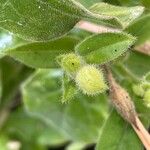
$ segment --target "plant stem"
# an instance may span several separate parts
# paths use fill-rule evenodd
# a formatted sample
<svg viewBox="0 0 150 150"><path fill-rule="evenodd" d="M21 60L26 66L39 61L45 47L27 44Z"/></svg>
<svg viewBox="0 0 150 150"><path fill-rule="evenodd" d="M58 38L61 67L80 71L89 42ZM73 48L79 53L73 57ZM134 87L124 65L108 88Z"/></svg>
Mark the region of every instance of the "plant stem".
<svg viewBox="0 0 150 150"><path fill-rule="evenodd" d="M92 23L91 23L87 21L81 21L75 26L77 27L84 30L94 33L99 33L114 32L121 32L121 30L108 27L102 26Z"/></svg>
<svg viewBox="0 0 150 150"><path fill-rule="evenodd" d="M136 119L137 127L135 127L132 123L132 126L138 136L142 142L146 149L146 150L150 150L150 135L145 128L138 117L136 117ZM137 128L138 126L138 130Z"/></svg>
<svg viewBox="0 0 150 150"><path fill-rule="evenodd" d="M125 90L118 84L116 82L110 70L107 66L105 66L105 70L107 74L110 88L111 101L115 107L116 109L124 119L128 121L132 126L136 133L147 150L150 150L150 136L148 132L143 125L139 119L137 114L134 108L134 106L133 102L132 102L130 97L126 90Z"/></svg>

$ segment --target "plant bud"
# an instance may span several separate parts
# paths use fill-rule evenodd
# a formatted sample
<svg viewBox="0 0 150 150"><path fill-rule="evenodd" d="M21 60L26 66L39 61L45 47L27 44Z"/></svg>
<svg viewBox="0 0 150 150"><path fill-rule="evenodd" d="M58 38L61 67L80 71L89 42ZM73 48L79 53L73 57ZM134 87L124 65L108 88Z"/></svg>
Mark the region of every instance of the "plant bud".
<svg viewBox="0 0 150 150"><path fill-rule="evenodd" d="M144 97L144 101L148 108L149 106L150 108L150 89L149 89L145 92Z"/></svg>
<svg viewBox="0 0 150 150"><path fill-rule="evenodd" d="M142 97L143 96L145 91L144 90L141 84L137 84L139 85L133 85L132 88L134 93L138 96Z"/></svg>
<svg viewBox="0 0 150 150"><path fill-rule="evenodd" d="M66 71L68 73L73 74L71 73L76 73L80 68L82 66L83 62L80 56L77 55L73 53L69 53L71 54L62 55L58 57L58 61L60 65L61 65L65 72Z"/></svg>
<svg viewBox="0 0 150 150"><path fill-rule="evenodd" d="M104 80L103 73L95 67L90 65L85 65L87 66L82 67L78 72L76 76L75 80L79 88L80 89L84 92L83 93L90 95L93 95L98 94L103 92L107 89L107 85L106 85Z"/></svg>

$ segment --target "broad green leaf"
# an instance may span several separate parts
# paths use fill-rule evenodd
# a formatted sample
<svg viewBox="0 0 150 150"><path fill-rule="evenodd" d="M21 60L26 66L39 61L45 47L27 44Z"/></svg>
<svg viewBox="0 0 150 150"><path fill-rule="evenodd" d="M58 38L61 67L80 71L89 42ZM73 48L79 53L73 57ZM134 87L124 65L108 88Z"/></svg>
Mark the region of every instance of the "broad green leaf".
<svg viewBox="0 0 150 150"><path fill-rule="evenodd" d="M76 45L80 38L69 36L64 37L57 40L54 40L50 42L43 42L45 43L39 42L29 42L21 39L7 32L1 30L0 37L0 57L7 56L5 55L10 56L17 60L18 60L25 64L35 68L37 67L37 68L41 67L42 68L53 67L57 67L57 64L55 60L55 57L62 53L66 53L74 50L74 46Z"/></svg>
<svg viewBox="0 0 150 150"><path fill-rule="evenodd" d="M36 42L27 44L17 47L13 49L10 49L3 51L2 50L3 54L10 56L19 61L31 67L36 68L50 68L57 67L56 56L59 56L57 55L62 54L70 52L74 50L74 46L77 44L78 40L77 38L69 37L64 37L62 38L48 42Z"/></svg>
<svg viewBox="0 0 150 150"><path fill-rule="evenodd" d="M121 27L121 25L119 21L115 18L98 14L94 14L92 13L88 10L78 3L72 0L65 0L61 1L59 0L45 1L27 0L21 1L23 0L17 0L19 1L14 0L10 1L4 0L0 0L0 10L1 8L0 17L0 27L9 31L24 39L32 41L45 41L62 36L72 29L77 22L82 19L88 19L97 20L97 22L104 22L111 25Z"/></svg>
<svg viewBox="0 0 150 150"><path fill-rule="evenodd" d="M0 102L0 109L4 107L7 107L11 101L17 93L20 87L20 85L33 71L34 70L26 67L27 66L22 65L11 59L7 57L6 57L2 59L1 58L0 63L1 76L2 92L2 96Z"/></svg>
<svg viewBox="0 0 150 150"><path fill-rule="evenodd" d="M38 119L35 118L30 116L20 107L20 108L11 113L2 131L6 134L11 138L12 137L20 140L20 142L25 143L37 143L37 144L45 146L46 145L52 145L52 146L61 144L65 142L66 140L59 132L50 126L49 127L43 122Z"/></svg>
<svg viewBox="0 0 150 150"><path fill-rule="evenodd" d="M117 33L100 33L102 34L97 34L93 36L91 36L87 38L77 45L75 49L77 53L79 53L84 58L87 63L98 64L102 64L111 61L115 59L121 55L128 50L129 47L132 46L135 41L135 38L132 36L127 34Z"/></svg>
<svg viewBox="0 0 150 150"><path fill-rule="evenodd" d="M141 150L141 144L136 134L130 125L128 124L121 118L119 114L117 114L115 110L110 114L110 115L106 122L104 126L101 134L100 135L96 149L97 150L128 150Z"/></svg>
<svg viewBox="0 0 150 150"><path fill-rule="evenodd" d="M33 77L28 80L23 87L23 98L26 109L29 113L43 120L49 125L53 127L63 134L66 137L72 141L90 143L97 141L97 136L104 120L107 115L107 108L104 95L98 96L93 98L79 94L67 105L63 105L61 102L61 96L62 92L61 85L61 81L62 71L58 70L38 70L33 76Z"/></svg>
<svg viewBox="0 0 150 150"><path fill-rule="evenodd" d="M103 95L95 97L91 97L85 96L81 94L81 95L76 96L76 100L75 98L73 102L72 100L66 109L64 115L64 128L67 133L70 133L70 136L69 136L72 141L78 141L88 143L95 143L97 140L98 135L101 128L103 124L104 118L107 117L107 113L105 109L107 107L101 103L106 102L106 97Z"/></svg>
<svg viewBox="0 0 150 150"><path fill-rule="evenodd" d="M136 45L139 45L144 43L145 42L150 41L150 14L144 16L142 17L141 17L132 23L125 31L128 32L137 37Z"/></svg>
<svg viewBox="0 0 150 150"><path fill-rule="evenodd" d="M124 29L125 28L131 23L131 22L137 18L143 13L144 9L145 8L141 6L129 7L122 7L109 4L105 3L101 2L103 3L97 3L92 6L90 10L95 13L96 13L109 16L116 18L120 21Z"/></svg>
<svg viewBox="0 0 150 150"><path fill-rule="evenodd" d="M9 1L5 0L1 0L0 3L0 10L1 8L0 17L0 26L5 29L27 40L41 41L50 40L50 39L58 37L64 34L70 30L80 19L81 15L85 13L85 10L81 8L74 2L70 0L60 1L56 0L50 1L45 1L27 0L21 1L23 0L14 1L16 0Z"/></svg>
<svg viewBox="0 0 150 150"><path fill-rule="evenodd" d="M75 84L75 82L74 82L71 80L70 80L68 76L64 74L63 77L62 84L63 92L62 101L61 99L62 103L67 103L74 98L74 97L77 93L77 88Z"/></svg>

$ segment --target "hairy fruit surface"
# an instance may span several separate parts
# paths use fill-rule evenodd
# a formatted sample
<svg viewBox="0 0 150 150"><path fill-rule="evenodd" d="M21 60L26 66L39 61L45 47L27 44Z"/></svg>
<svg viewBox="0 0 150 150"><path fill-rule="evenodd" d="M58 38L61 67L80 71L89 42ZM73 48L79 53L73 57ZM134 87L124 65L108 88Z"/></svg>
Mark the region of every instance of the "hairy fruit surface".
<svg viewBox="0 0 150 150"><path fill-rule="evenodd" d="M107 88L107 86L104 80L104 78L103 73L94 66L89 65L85 65L87 66L82 67L78 72L76 76L75 80L79 88L80 89L84 92L83 93L90 95L93 95L98 94L104 92Z"/></svg>

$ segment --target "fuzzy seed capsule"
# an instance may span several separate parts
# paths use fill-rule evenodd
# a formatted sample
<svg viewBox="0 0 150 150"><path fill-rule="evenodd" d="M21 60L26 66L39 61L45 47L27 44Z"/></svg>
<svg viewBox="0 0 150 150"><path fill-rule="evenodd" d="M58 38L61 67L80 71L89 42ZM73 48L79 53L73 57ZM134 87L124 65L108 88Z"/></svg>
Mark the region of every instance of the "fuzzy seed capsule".
<svg viewBox="0 0 150 150"><path fill-rule="evenodd" d="M73 74L77 72L81 66L82 66L83 62L80 56L77 55L73 53L69 53L71 54L61 55L62 56L58 57L58 61L60 65L61 65L64 70L65 71L70 74Z"/></svg>
<svg viewBox="0 0 150 150"><path fill-rule="evenodd" d="M76 76L75 80L78 86L83 92L84 93L88 95L93 95L98 94L103 92L107 89L107 85L106 85L104 80L103 73L95 67L90 65L85 65L87 66L82 67L78 72Z"/></svg>

